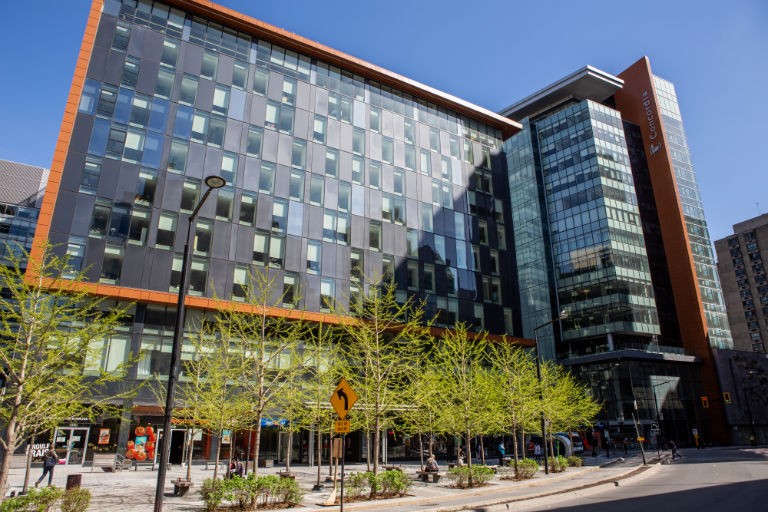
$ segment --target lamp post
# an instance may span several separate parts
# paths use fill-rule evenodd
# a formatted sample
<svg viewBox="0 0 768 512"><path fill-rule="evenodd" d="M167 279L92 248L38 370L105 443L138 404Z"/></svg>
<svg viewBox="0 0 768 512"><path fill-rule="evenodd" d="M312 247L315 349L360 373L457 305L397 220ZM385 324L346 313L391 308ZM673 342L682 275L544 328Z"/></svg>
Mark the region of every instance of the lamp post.
<svg viewBox="0 0 768 512"><path fill-rule="evenodd" d="M545 417L543 409L543 391L541 369L541 362L540 358L537 331L556 322L564 319L568 317L568 311L563 309L557 317L545 323L534 328L535 350L536 360L537 378L539 386L539 390L540 400L542 404L541 417L542 440L543 446L544 462L545 474L549 474L548 461L546 427Z"/></svg>
<svg viewBox="0 0 768 512"><path fill-rule="evenodd" d="M662 432L659 407L655 391L655 388L662 385L671 383L669 381L665 381L652 385L652 390L656 412L657 412L657 421L659 432L657 443L657 454L660 459L660 450L661 440L663 439Z"/></svg>
<svg viewBox="0 0 768 512"><path fill-rule="evenodd" d="M753 395L754 391L757 386L757 384L748 387L744 387L743 392L749 420L750 424L750 445L755 446L757 445L757 439L754 419L751 407L750 400ZM753 370L746 371L746 377L752 378L757 375L757 372ZM747 395L748 389L750 393L748 397Z"/></svg>
<svg viewBox="0 0 768 512"><path fill-rule="evenodd" d="M166 393L166 402L163 423L163 445L160 455L160 465L158 469L157 481L154 505L154 512L162 512L166 472L170 450L170 430L176 383L178 379L179 364L185 317L185 300L187 285L187 270L189 263L189 241L193 223L200 209L212 191L223 187L227 182L219 176L209 176L203 181L208 188L188 218L188 227L185 241L178 295L175 327L169 368L169 372Z"/></svg>

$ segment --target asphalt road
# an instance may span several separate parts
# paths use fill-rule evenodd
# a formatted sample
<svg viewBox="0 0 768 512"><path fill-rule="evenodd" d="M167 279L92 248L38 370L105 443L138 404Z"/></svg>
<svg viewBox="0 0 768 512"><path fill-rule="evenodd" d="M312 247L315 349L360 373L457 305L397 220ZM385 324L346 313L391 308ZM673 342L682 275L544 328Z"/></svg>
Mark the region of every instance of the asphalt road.
<svg viewBox="0 0 768 512"><path fill-rule="evenodd" d="M473 509L478 512L504 512L508 510L519 512L551 511L574 512L715 512L747 512L768 511L768 448L718 448L701 450L689 449L681 450L683 457L670 464L664 464L639 477L619 482L614 486L602 486L591 489L505 505Z"/></svg>

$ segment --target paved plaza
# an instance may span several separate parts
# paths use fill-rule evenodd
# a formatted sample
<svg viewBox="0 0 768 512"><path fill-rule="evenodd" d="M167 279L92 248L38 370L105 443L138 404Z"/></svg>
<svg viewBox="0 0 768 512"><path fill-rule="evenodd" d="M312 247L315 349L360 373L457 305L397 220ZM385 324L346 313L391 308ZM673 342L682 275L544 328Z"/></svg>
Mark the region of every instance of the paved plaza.
<svg viewBox="0 0 768 512"><path fill-rule="evenodd" d="M565 473L545 475L542 471L534 479L519 482L495 478L489 485L471 490L461 490L450 487L451 480L443 477L438 484L415 481L407 497L390 500L345 503L344 510L394 510L406 512L463 510L568 491L573 489L593 487L597 485L612 485L624 478L635 478L655 469L658 460L655 452L648 454L649 467L643 468L640 453L608 458L603 454L596 458L587 455L583 468L569 468ZM93 496L89 510L100 511L110 510L132 512L152 510L157 473L148 467L109 473L96 468L73 466L58 466L54 476L54 485L65 487L68 474L82 474L82 487L88 488ZM193 465L192 472L193 488L185 497L173 496L171 481L186 475L186 467L173 466L169 471L164 510L173 511L202 510L202 502L197 491L204 479L213 477L212 466ZM297 464L291 468L305 493L302 506L291 509L296 511L333 510L339 508L323 506L331 491L331 484L324 482L324 488L318 491L311 490L316 481L317 468ZM23 468L11 469L9 481L10 490L20 490L24 477ZM414 476L419 467L417 461L399 465L408 474ZM365 464L347 464L346 473L365 471ZM274 474L285 468L278 466L271 468L259 468L259 474ZM33 468L30 479L33 484L41 472L40 468ZM329 474L328 467L322 469L323 480Z"/></svg>

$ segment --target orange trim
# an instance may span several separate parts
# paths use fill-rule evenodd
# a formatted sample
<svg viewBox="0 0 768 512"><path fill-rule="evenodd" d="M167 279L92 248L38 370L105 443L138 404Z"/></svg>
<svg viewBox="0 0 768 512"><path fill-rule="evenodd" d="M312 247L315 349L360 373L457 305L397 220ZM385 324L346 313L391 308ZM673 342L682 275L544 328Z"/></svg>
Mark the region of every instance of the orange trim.
<svg viewBox="0 0 768 512"><path fill-rule="evenodd" d="M521 130L522 126L517 122L448 94L370 63L241 13L206 0L166 0L166 3L188 12L199 15L240 31L323 61L368 78L414 96L445 107L501 130L504 140Z"/></svg>
<svg viewBox="0 0 768 512"><path fill-rule="evenodd" d="M707 325L691 248L667 140L648 58L643 57L618 76L624 80L624 86L615 96L617 106L625 118L640 127L667 261L683 347L701 360L702 383L704 393L711 396L719 396L721 391L711 347L709 343ZM719 443L728 444L729 439L723 406L720 401L713 401L707 413L713 436ZM651 143L661 145L654 154L651 150Z"/></svg>

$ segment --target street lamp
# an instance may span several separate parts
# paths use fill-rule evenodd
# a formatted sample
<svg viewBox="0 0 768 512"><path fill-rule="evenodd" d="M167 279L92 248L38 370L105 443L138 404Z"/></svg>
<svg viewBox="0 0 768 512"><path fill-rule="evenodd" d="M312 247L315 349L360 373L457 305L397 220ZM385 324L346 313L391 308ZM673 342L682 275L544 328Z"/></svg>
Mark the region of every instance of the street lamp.
<svg viewBox="0 0 768 512"><path fill-rule="evenodd" d="M208 188L188 218L188 226L184 248L180 281L179 285L174 334L169 369L163 425L163 445L160 455L160 465L158 469L156 491L154 505L154 512L162 512L167 465L170 451L170 438L171 422L176 383L178 379L178 372L185 317L185 299L187 287L187 270L189 263L189 241L193 223L200 209L212 191L226 185L226 181L221 177L213 175L205 178L204 183Z"/></svg>
<svg viewBox="0 0 768 512"><path fill-rule="evenodd" d="M656 395L655 388L662 385L671 383L669 381L664 381L651 386L654 399L655 407L657 414L657 422L659 431L659 435L657 441L657 454L660 459L660 450L661 440L663 439L659 407Z"/></svg>
<svg viewBox="0 0 768 512"><path fill-rule="evenodd" d="M568 317L568 311L564 308L557 317L545 323L534 328L533 333L534 333L536 361L537 376L540 394L540 399L543 408L543 391L541 371L541 365L537 331L556 322L564 319ZM545 474L549 474L548 461L546 427L544 411L542 407L541 414L541 422L544 462Z"/></svg>

